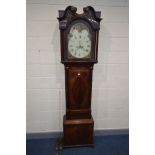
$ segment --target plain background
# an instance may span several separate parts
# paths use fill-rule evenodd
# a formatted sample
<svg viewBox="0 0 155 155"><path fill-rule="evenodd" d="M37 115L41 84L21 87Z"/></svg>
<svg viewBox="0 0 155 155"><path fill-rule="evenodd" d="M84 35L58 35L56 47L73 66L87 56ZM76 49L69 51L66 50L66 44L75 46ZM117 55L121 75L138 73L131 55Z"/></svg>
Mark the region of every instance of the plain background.
<svg viewBox="0 0 155 155"><path fill-rule="evenodd" d="M1 145L0 154L6 155L10 154L17 155L26 154L25 148L26 144L26 73L26 6L25 1L19 0L1 1L0 18L1 19L0 38L1 43L0 50L1 55L0 58L0 69L1 73L0 86L0 118L1 126L0 139ZM155 132L154 120L155 116L154 110L155 96L154 98L155 78L154 68L155 64L154 57L155 59L155 47L154 45L155 23L154 19L155 9L154 10L155 2L151 0L146 1L136 0L130 0L130 40L130 65L129 70L130 80L129 84L130 88L130 120L130 154L134 155L141 154L139 155L155 154L154 144Z"/></svg>
<svg viewBox="0 0 155 155"><path fill-rule="evenodd" d="M128 46L129 42L128 35L129 37L128 29L129 19L128 0L84 0L27 0L27 38L27 81L27 133L45 132L62 131L62 126L63 124L62 119L65 112L65 88L64 65L60 63L60 32L57 18L58 16L58 10L64 10L69 5L77 6L77 13L83 13L83 8L89 5L93 6L96 11L101 11L101 16L103 19L101 22L99 37L98 60L98 64L94 64L92 94L92 113L95 124L95 130L112 129L128 129L129 125L128 86Z"/></svg>

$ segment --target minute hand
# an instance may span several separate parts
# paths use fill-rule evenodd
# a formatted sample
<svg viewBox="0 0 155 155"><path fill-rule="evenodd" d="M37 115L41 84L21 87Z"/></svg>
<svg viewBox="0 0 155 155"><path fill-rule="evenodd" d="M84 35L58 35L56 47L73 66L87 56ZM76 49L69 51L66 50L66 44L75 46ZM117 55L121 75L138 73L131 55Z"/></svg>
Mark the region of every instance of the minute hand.
<svg viewBox="0 0 155 155"><path fill-rule="evenodd" d="M85 42L80 41L80 47L84 49L85 50L84 42L85 44Z"/></svg>
<svg viewBox="0 0 155 155"><path fill-rule="evenodd" d="M81 42L81 38L79 41L79 46L82 47L83 47L83 43Z"/></svg>

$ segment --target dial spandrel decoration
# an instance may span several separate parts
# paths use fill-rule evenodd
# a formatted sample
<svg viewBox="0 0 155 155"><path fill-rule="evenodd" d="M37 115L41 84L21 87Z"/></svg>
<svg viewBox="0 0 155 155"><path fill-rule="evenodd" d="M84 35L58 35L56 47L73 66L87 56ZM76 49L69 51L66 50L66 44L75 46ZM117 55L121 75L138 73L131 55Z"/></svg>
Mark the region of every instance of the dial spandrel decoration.
<svg viewBox="0 0 155 155"><path fill-rule="evenodd" d="M90 58L91 48L91 36L90 32L88 28L85 24L81 23L77 23L73 25L72 26L70 29L68 36L68 55L69 57L78 58Z"/></svg>

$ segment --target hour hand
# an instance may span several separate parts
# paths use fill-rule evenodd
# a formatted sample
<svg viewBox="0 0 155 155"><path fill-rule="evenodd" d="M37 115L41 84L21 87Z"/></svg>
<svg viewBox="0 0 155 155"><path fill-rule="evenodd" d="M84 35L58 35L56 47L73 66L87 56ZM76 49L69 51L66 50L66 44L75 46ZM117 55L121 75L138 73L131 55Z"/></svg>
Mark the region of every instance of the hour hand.
<svg viewBox="0 0 155 155"><path fill-rule="evenodd" d="M81 46L81 41L79 41L79 46Z"/></svg>
<svg viewBox="0 0 155 155"><path fill-rule="evenodd" d="M80 46L76 46L76 49L80 48L78 47Z"/></svg>
<svg viewBox="0 0 155 155"><path fill-rule="evenodd" d="M80 45L80 40L79 43L79 48L81 44Z"/></svg>

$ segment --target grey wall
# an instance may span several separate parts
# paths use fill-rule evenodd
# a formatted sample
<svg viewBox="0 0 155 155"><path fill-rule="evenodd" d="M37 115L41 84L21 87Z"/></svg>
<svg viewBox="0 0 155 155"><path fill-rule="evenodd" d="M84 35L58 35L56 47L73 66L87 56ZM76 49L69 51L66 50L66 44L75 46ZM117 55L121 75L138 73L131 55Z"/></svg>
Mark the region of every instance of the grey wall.
<svg viewBox="0 0 155 155"><path fill-rule="evenodd" d="M102 18L98 51L99 63L94 66L92 100L92 112L95 122L95 129L123 129L129 127L128 113L129 109L128 104L128 39L129 35L128 30L128 0L55 0L27 0L27 133L59 131L62 131L62 118L65 111L64 68L60 61L60 52L59 31L57 18L59 9L65 9L67 5L72 5L77 7L79 12L81 12L83 7L91 5L97 10L102 12Z"/></svg>

